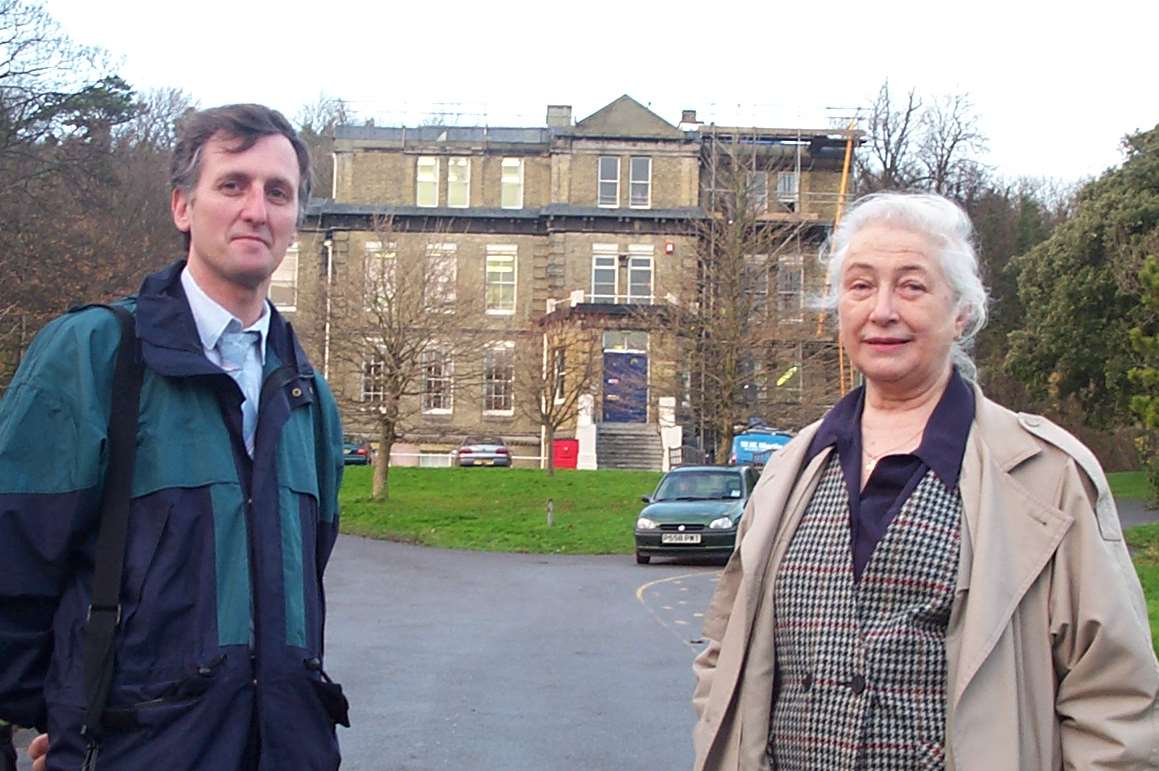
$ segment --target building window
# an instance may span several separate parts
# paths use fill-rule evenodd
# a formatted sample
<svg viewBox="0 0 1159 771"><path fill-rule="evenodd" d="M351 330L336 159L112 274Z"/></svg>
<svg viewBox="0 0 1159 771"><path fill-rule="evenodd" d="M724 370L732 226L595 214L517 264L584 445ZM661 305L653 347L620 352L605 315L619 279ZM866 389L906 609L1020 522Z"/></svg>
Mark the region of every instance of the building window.
<svg viewBox="0 0 1159 771"><path fill-rule="evenodd" d="M485 350L484 363L484 413L492 415L513 415L514 368L513 366L514 342L505 342Z"/></svg>
<svg viewBox="0 0 1159 771"><path fill-rule="evenodd" d="M795 211L799 200L799 174L796 172L783 171L778 173L777 184L777 197L779 202L786 208L791 211Z"/></svg>
<svg viewBox="0 0 1159 771"><path fill-rule="evenodd" d="M469 206L470 198L470 158L464 157L453 157L448 160L448 179L447 202L448 207L465 208Z"/></svg>
<svg viewBox="0 0 1159 771"><path fill-rule="evenodd" d="M598 163L598 207L619 207L619 190L620 158L611 156L600 156Z"/></svg>
<svg viewBox="0 0 1159 771"><path fill-rule="evenodd" d="M764 171L751 171L748 177L748 205L753 212L759 214L768 211L768 173Z"/></svg>
<svg viewBox="0 0 1159 771"><path fill-rule="evenodd" d="M366 275L366 305L368 310L379 311L389 309L395 297L395 285L397 265L396 246L393 242L385 245L377 241L369 241L364 244Z"/></svg>
<svg viewBox="0 0 1159 771"><path fill-rule="evenodd" d="M780 257L777 274L777 311L781 321L800 321L802 317L803 297L803 259L799 254Z"/></svg>
<svg viewBox="0 0 1159 771"><path fill-rule="evenodd" d="M367 402L381 403L385 397L385 364L381 357L376 354L364 360L362 375L362 401Z"/></svg>
<svg viewBox="0 0 1159 771"><path fill-rule="evenodd" d="M742 287L749 300L751 309L751 316L765 316L768 311L769 279L769 261L767 255L744 255L744 274L742 278Z"/></svg>
<svg viewBox="0 0 1159 771"><path fill-rule="evenodd" d="M629 352L648 353L649 336L647 332L626 330L610 330L603 333L603 349L607 351L611 350Z"/></svg>
<svg viewBox="0 0 1159 771"><path fill-rule="evenodd" d="M594 244L593 249L591 303L615 303L618 299L618 246L614 244Z"/></svg>
<svg viewBox="0 0 1159 771"><path fill-rule="evenodd" d="M650 245L629 245L628 250L627 274L628 283L627 302L632 303L651 304L653 300L653 257L654 247Z"/></svg>
<svg viewBox="0 0 1159 771"><path fill-rule="evenodd" d="M416 205L422 207L438 207L439 158L429 156L422 156L417 158L416 177Z"/></svg>
<svg viewBox="0 0 1159 771"><path fill-rule="evenodd" d="M650 208L651 202L651 157L631 157L630 162L630 177L629 204L631 208Z"/></svg>
<svg viewBox="0 0 1159 771"><path fill-rule="evenodd" d="M299 245L295 242L287 249L282 261L272 274L269 289L269 299L280 311L295 311L297 303L297 290L299 255Z"/></svg>
<svg viewBox="0 0 1159 771"><path fill-rule="evenodd" d="M513 314L515 310L516 290L516 265L517 247L513 245L487 246L485 261L485 309L488 314Z"/></svg>
<svg viewBox="0 0 1159 771"><path fill-rule="evenodd" d="M505 209L519 209L523 207L523 193L524 169L523 160L518 158L503 158L501 166L501 207Z"/></svg>
<svg viewBox="0 0 1159 771"><path fill-rule="evenodd" d="M738 362L738 369L740 393L740 401L748 410L759 411L762 407L766 399L767 383L767 374L763 362L750 352L745 352Z"/></svg>
<svg viewBox="0 0 1159 771"><path fill-rule="evenodd" d="M423 391L421 397L421 409L424 414L451 414L453 409L453 364L449 354L436 348L425 350L420 358L423 372Z"/></svg>
<svg viewBox="0 0 1159 771"><path fill-rule="evenodd" d="M565 400L566 372L566 349L563 347L558 347L553 350L552 364L553 368L552 379L553 377L552 389L554 393L554 402L558 404Z"/></svg>
<svg viewBox="0 0 1159 771"><path fill-rule="evenodd" d="M428 309L446 312L453 312L456 295L457 267L457 245L453 243L442 243L427 245L427 268L424 295Z"/></svg>

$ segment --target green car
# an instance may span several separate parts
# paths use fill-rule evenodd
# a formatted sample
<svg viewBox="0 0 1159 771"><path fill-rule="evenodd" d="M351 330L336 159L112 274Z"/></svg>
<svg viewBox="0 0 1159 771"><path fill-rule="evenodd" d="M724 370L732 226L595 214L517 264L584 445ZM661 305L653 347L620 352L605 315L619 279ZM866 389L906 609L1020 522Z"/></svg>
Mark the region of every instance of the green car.
<svg viewBox="0 0 1159 771"><path fill-rule="evenodd" d="M759 478L759 470L750 466L689 466L672 469L662 478L653 494L642 498L647 505L639 513L635 530L636 563L648 564L653 556L717 556L726 558L734 551L738 523L747 501Z"/></svg>

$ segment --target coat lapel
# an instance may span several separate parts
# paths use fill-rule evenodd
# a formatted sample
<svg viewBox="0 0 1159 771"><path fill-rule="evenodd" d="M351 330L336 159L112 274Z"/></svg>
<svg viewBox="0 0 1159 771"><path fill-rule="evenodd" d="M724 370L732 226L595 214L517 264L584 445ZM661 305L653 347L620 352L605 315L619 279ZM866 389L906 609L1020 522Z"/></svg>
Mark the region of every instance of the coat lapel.
<svg viewBox="0 0 1159 771"><path fill-rule="evenodd" d="M806 496L811 494L818 475L829 454L828 450L821 452L803 469L807 452L819 423L815 423L801 431L795 441L778 454L775 464L770 464L753 497L752 522L740 545L740 555L743 568L743 594L745 601L745 640L749 638L756 612L767 588L765 580L770 563L776 565L786 545L783 535L793 533L804 507Z"/></svg>
<svg viewBox="0 0 1159 771"><path fill-rule="evenodd" d="M1041 451L1036 443L1020 429L1014 416L990 402L976 389L977 420L967 442L960 481L963 509L962 555L960 560L957 603L962 609L962 616L953 623L961 632L948 640L950 661L955 662L949 705L951 714L1007 626L1018 604L1049 562L1074 519L1024 488L1009 472ZM986 438L1001 437L1001 442L989 443Z"/></svg>

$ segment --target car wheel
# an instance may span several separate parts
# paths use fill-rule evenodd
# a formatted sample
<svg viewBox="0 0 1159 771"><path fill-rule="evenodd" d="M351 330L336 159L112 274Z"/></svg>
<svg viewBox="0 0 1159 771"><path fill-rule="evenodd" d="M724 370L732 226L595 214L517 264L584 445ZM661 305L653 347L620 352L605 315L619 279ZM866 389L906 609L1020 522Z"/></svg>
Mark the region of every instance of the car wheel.
<svg viewBox="0 0 1159 771"><path fill-rule="evenodd" d="M638 552L636 554L636 560L637 564L649 564L651 559L650 555L642 554Z"/></svg>

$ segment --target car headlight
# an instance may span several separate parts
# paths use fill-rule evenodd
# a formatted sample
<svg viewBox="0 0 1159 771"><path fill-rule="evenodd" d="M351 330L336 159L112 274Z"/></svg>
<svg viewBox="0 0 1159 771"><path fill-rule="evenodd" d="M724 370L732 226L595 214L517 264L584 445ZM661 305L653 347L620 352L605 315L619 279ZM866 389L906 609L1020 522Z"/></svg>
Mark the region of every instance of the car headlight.
<svg viewBox="0 0 1159 771"><path fill-rule="evenodd" d="M727 516L722 516L711 521L708 526L711 529L728 529L734 526L731 518Z"/></svg>
<svg viewBox="0 0 1159 771"><path fill-rule="evenodd" d="M645 517L639 517L636 524L636 529L645 530L656 529L659 525L654 521Z"/></svg>

